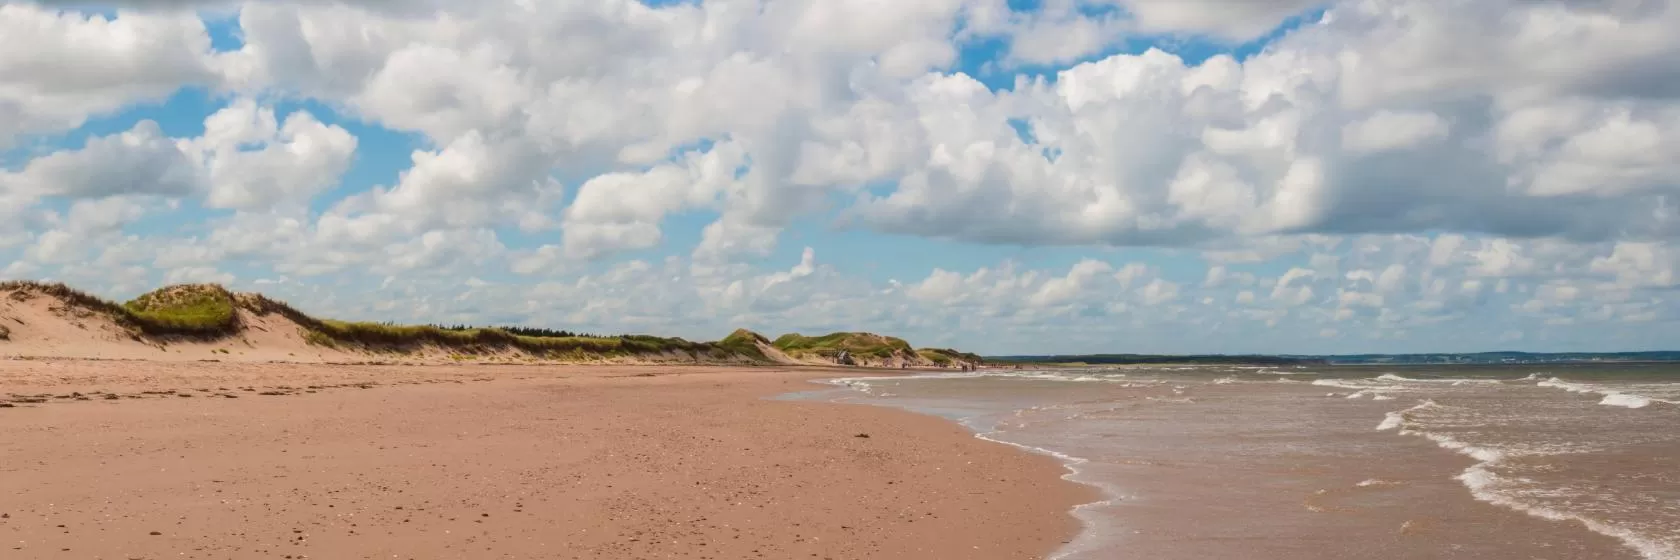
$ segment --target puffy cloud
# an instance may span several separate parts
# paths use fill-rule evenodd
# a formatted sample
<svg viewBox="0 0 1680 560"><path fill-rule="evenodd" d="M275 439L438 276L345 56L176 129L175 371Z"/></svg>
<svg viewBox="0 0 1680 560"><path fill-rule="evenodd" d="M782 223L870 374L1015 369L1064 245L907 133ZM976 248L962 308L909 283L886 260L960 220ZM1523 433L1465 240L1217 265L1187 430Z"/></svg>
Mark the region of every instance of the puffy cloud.
<svg viewBox="0 0 1680 560"><path fill-rule="evenodd" d="M1117 0L1127 8L1142 30L1153 32L1192 32L1203 33L1229 40L1248 40L1270 31L1286 19L1312 7L1323 4L1323 0L1258 0L1239 2L1223 0Z"/></svg>
<svg viewBox="0 0 1680 560"><path fill-rule="evenodd" d="M320 190L335 184L347 167L358 141L341 127L323 125L306 111L293 112L279 128L272 109L242 99L207 117L203 136L187 139L167 138L155 122L143 119L126 132L88 139L81 149L59 151L30 160L21 170L11 173L0 171L0 189L20 196L83 199L135 195L149 195L176 198L204 195L208 206L252 210L301 203Z"/></svg>
<svg viewBox="0 0 1680 560"><path fill-rule="evenodd" d="M243 0L100 0L96 1L82 0L31 0L34 4L67 8L83 8L96 5L147 11L177 11L187 9L209 9L235 6ZM406 8L416 10L422 10L442 5L436 0L350 0L354 3L368 7L395 9ZM342 0L297 0L303 4L325 4L338 3Z"/></svg>
<svg viewBox="0 0 1680 560"><path fill-rule="evenodd" d="M534 146L521 139L495 139L473 131L436 150L420 150L412 153L413 166L401 174L395 186L372 189L340 200L319 221L320 234L356 243L392 242L422 232L440 229L478 228L512 224L529 231L551 228L562 190L557 181L548 176L543 156Z"/></svg>
<svg viewBox="0 0 1680 560"><path fill-rule="evenodd" d="M358 143L356 137L340 127L324 125L306 111L293 112L278 127L272 108L258 107L252 100L239 100L206 119L204 136L190 147L206 160L211 186L206 201L212 207L257 210L302 203L324 189L334 186L348 168Z"/></svg>
<svg viewBox="0 0 1680 560"><path fill-rule="evenodd" d="M1630 242L1616 243L1610 254L1594 258L1590 265L1590 271L1613 276L1620 285L1632 287L1672 287L1677 285L1676 267L1680 265L1680 257L1668 244Z"/></svg>
<svg viewBox="0 0 1680 560"><path fill-rule="evenodd" d="M1466 23L1453 3L1384 1L1338 3L1322 21L1304 26L1247 61L1215 57L1194 66L1161 52L1114 56L1060 71L1055 81L1020 81L1012 91L950 98L923 113L941 116L940 151L908 173L893 194L864 202L874 226L891 231L993 242L1139 245L1193 243L1212 237L1307 231L1334 233L1441 229L1528 237L1554 234L1579 239L1671 235L1671 220L1649 211L1659 190L1674 187L1672 101L1655 83L1680 83L1664 72L1635 81L1631 72L1614 74L1610 85L1571 80L1651 61L1652 52L1680 52L1680 42L1657 34L1656 15L1585 4L1499 2L1460 6L1475 17ZM1523 45L1538 42L1557 52L1570 71L1544 66ZM992 214L1019 210L976 227L962 218L985 200ZM1544 30L1562 28L1591 45L1581 53ZM1478 44L1504 40L1465 59L1462 39ZM1619 25L1635 31L1629 43L1612 43ZM1030 134L1018 139L1011 126L1026 121ZM1571 196L1568 206L1550 199Z"/></svg>
<svg viewBox="0 0 1680 560"><path fill-rule="evenodd" d="M1449 126L1440 116L1427 112L1405 113L1381 111L1368 118L1346 125L1342 133L1342 144L1345 151L1355 153L1370 153L1410 148L1427 141L1443 138L1448 134Z"/></svg>
<svg viewBox="0 0 1680 560"><path fill-rule="evenodd" d="M735 176L742 163L742 153L731 144L718 145L703 154L689 154L681 164L662 165L640 173L622 172L599 175L585 182L564 214L565 248L567 254L577 258L591 258L617 250L647 248L657 245L662 240L659 225L667 214L693 207L712 205L735 180Z"/></svg>
<svg viewBox="0 0 1680 560"><path fill-rule="evenodd" d="M1157 278L1138 290L1145 304L1153 306L1173 301L1178 298L1179 288L1175 283Z"/></svg>
<svg viewBox="0 0 1680 560"><path fill-rule="evenodd" d="M185 85L214 83L218 79L211 62L210 40L201 21L191 14L175 13L154 14L119 12L115 17L57 10L26 3L6 3L0 7L0 91L0 149L8 149L20 134L49 133L77 128L89 117L115 111L135 102L160 100Z"/></svg>
<svg viewBox="0 0 1680 560"><path fill-rule="evenodd" d="M81 149L62 151L33 159L19 172L0 175L0 188L22 195L94 198L122 195L186 196L204 190L206 182L203 170L182 151L177 141L166 137L156 123L148 120L140 122L128 131L103 137L90 138Z"/></svg>

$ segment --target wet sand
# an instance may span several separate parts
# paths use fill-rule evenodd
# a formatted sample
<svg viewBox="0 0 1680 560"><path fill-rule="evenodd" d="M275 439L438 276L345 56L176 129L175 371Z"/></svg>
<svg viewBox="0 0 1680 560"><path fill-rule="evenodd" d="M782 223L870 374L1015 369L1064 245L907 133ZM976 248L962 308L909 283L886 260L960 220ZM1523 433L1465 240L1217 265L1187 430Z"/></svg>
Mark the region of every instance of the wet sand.
<svg viewBox="0 0 1680 560"><path fill-rule="evenodd" d="M1079 528L1068 507L1092 499L1092 489L1058 479L1064 470L1055 460L973 438L966 429L941 419L880 407L765 400L766 396L810 388L807 381L834 372L766 368L463 366L418 367L70 361L0 361L0 398L14 403L0 414L0 556L7 558L1042 558L1075 536Z"/></svg>

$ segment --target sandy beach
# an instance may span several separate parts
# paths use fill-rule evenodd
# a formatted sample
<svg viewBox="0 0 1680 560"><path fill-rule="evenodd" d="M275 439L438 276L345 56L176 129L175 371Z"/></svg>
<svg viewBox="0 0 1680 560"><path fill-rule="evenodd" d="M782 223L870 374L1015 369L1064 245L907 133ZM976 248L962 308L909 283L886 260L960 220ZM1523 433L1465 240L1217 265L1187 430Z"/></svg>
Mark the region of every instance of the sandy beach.
<svg viewBox="0 0 1680 560"><path fill-rule="evenodd" d="M11 359L0 364L0 425L0 550L6 558L940 558L998 559L1044 558L1079 532L1069 506L1094 499L1094 490L1058 479L1065 471L1056 461L983 440L945 420L886 408L764 399L811 388L808 380L838 375L822 369L623 366L395 366Z"/></svg>

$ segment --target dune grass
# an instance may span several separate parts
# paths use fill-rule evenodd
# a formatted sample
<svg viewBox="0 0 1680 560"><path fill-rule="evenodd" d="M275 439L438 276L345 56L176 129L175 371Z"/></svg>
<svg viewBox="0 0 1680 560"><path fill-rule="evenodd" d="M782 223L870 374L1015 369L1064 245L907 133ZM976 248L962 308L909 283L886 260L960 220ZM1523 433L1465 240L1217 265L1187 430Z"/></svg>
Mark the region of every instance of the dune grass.
<svg viewBox="0 0 1680 560"><path fill-rule="evenodd" d="M902 339L868 333L846 332L839 332L821 336L810 337L794 333L781 336L771 344L789 355L817 355L827 357L835 357L843 350L857 357L891 358L893 355L914 353L912 347Z"/></svg>
<svg viewBox="0 0 1680 560"><path fill-rule="evenodd" d="M731 352L716 345L646 335L602 336L526 336L498 328L446 328L430 325L411 326L386 323L337 321L316 318L280 301L258 294L234 294L219 285L176 285L150 292L121 305L58 283L11 281L0 283L0 290L37 293L57 298L65 304L110 317L117 324L145 336L169 338L218 339L237 335L241 329L238 310L243 309L257 315L280 314L303 329L306 342L326 347L383 352L409 352L433 345L464 356L514 348L542 358L577 360L640 356L665 357L680 354L718 357ZM560 333L543 329L520 329L532 333Z"/></svg>
<svg viewBox="0 0 1680 560"><path fill-rule="evenodd" d="M504 349L517 349L533 355L555 358L578 357L588 355L613 357L710 350L705 346L681 340L647 336L594 337L574 336L537 337L516 335L499 328L443 329L428 325L398 325L386 323L327 321L311 329L335 345L353 345L401 350L411 350L428 345L479 352Z"/></svg>
<svg viewBox="0 0 1680 560"><path fill-rule="evenodd" d="M770 361L769 357L765 354L758 344L767 344L771 341L762 335L746 329L738 329L714 344L721 349L759 361Z"/></svg>
<svg viewBox="0 0 1680 560"><path fill-rule="evenodd" d="M230 334L239 328L233 295L219 285L196 284L171 286L144 294L122 305L140 322L159 331L181 334L200 333L208 335Z"/></svg>
<svg viewBox="0 0 1680 560"><path fill-rule="evenodd" d="M924 349L918 349L917 354L922 358L942 367L951 365L954 361L952 357L941 352Z"/></svg>
<svg viewBox="0 0 1680 560"><path fill-rule="evenodd" d="M433 348L462 358L513 349L541 359L583 361L627 357L679 360L770 363L760 344L769 344L790 355L835 358L842 350L860 358L890 359L896 356L918 356L942 365L956 358L978 362L978 356L942 349L916 351L903 339L867 333L843 332L813 337L790 333L772 341L750 330L739 329L719 341L707 343L647 335L592 336L571 331L524 327L514 328L423 325L341 321L316 318L282 302L259 294L233 293L216 284L170 285L120 305L59 283L0 281L0 289L25 297L30 293L52 296L68 306L103 315L132 332L136 339L147 337L159 343L178 338L212 340L240 336L245 327L241 322L241 311L257 316L280 315L299 326L307 343L352 351L404 353ZM0 340L6 340L10 333L0 326Z"/></svg>
<svg viewBox="0 0 1680 560"><path fill-rule="evenodd" d="M313 344L331 347L354 347L392 351L411 351L430 345L468 354L507 349L517 349L532 355L553 359L589 359L599 357L622 357L674 353L713 354L714 346L684 340L643 335L599 336L582 336L548 329L520 328L520 332L566 334L570 336L534 336L519 334L505 328L441 327L434 325L400 325L389 323L321 320L301 312L287 304L258 294L240 294L240 305L259 314L279 313L307 330L306 340Z"/></svg>
<svg viewBox="0 0 1680 560"><path fill-rule="evenodd" d="M973 364L979 364L984 363L984 359L979 355L946 348L925 348L917 350L918 355L938 365L947 366L957 362L965 362Z"/></svg>
<svg viewBox="0 0 1680 560"><path fill-rule="evenodd" d="M119 325L148 336L161 337L218 338L235 334L239 327L231 306L231 294L219 286L207 285L191 285L175 286L152 292L126 304L121 305L70 287L64 284L27 281L0 282L0 291L31 292L53 297L69 306L108 316ZM219 305L215 298L223 298Z"/></svg>

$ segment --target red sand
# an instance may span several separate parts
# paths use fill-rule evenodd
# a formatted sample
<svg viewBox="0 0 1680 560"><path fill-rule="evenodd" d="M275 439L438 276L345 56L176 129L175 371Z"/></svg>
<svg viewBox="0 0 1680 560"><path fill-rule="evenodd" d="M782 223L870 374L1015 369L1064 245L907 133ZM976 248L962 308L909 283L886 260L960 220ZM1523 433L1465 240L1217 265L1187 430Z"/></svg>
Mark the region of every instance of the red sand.
<svg viewBox="0 0 1680 560"><path fill-rule="evenodd" d="M626 366L362 366L74 361L0 361L0 400L15 401L0 418L0 558L973 558L1043 558L1078 530L1068 507L1095 498L1092 490L1058 479L1064 471L1055 461L982 440L944 420L884 408L763 400L765 396L813 388L805 381L834 373L819 370Z"/></svg>

